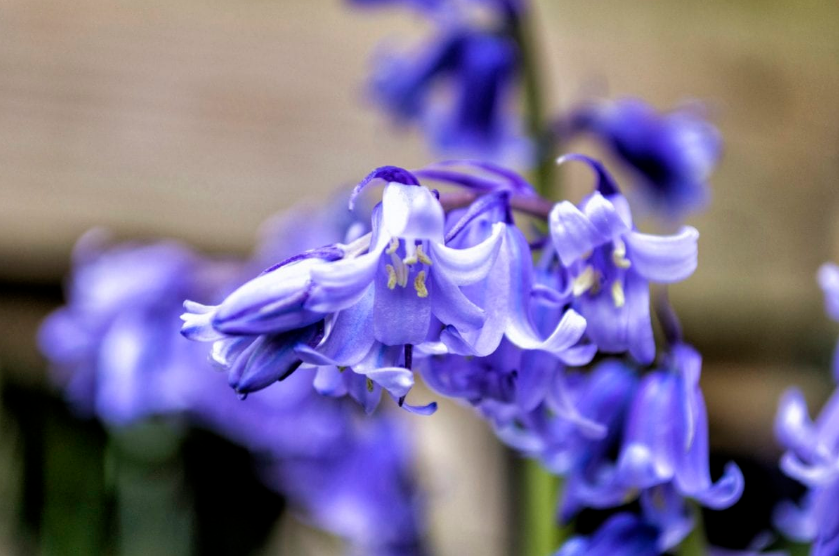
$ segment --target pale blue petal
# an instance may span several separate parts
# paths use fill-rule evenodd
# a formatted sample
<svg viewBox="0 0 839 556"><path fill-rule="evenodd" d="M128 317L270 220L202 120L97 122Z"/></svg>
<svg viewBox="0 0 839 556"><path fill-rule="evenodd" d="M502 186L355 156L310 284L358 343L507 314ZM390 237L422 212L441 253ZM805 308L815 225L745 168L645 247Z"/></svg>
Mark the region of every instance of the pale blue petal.
<svg viewBox="0 0 839 556"><path fill-rule="evenodd" d="M626 275L625 290L625 324L629 351L638 362L644 364L650 364L655 357L655 343L650 315L649 285L642 277L630 270Z"/></svg>
<svg viewBox="0 0 839 556"><path fill-rule="evenodd" d="M392 290L384 280L379 279L374 283L375 294L373 306L373 332L376 339L386 345L392 346L408 344L421 344L427 336L431 320L432 304L440 295L435 282L426 280L427 297L420 297L413 286L414 279L417 273L413 268L409 275L407 287L396 285Z"/></svg>
<svg viewBox="0 0 839 556"><path fill-rule="evenodd" d="M439 243L443 243L445 218L443 209L438 199L426 187L400 184L392 181L384 189L382 202L383 226L387 235L404 239L417 239L428 240Z"/></svg>
<svg viewBox="0 0 839 556"><path fill-rule="evenodd" d="M412 371L408 369L400 367L384 367L374 369L364 370L353 368L354 371L365 376L398 398L406 395L414 385L414 379Z"/></svg>
<svg viewBox="0 0 839 556"><path fill-rule="evenodd" d="M627 248L627 257L631 262L633 269L639 274L650 281L662 283L674 283L685 279L693 273L697 266L698 242L699 232L693 227L684 227L677 234L669 236L663 236L644 234L634 231L625 236Z"/></svg>
<svg viewBox="0 0 839 556"><path fill-rule="evenodd" d="M430 294L431 300L431 309L435 317L445 325L452 325L461 332L478 329L484 324L486 316L484 311L467 298L463 291L452 282L444 272L439 272L432 266L430 273L433 290Z"/></svg>
<svg viewBox="0 0 839 556"><path fill-rule="evenodd" d="M198 341L216 341L225 338L225 334L219 332L213 327L212 323L215 316L216 307L204 305L188 300L184 302L185 312L180 317L184 322L181 329L181 334L188 339Z"/></svg>
<svg viewBox="0 0 839 556"><path fill-rule="evenodd" d="M444 272L455 285L460 286L473 284L485 278L494 264L503 240L506 224L500 222L494 224L489 238L472 247L461 249L454 249L441 244L431 243L429 249L434 266L435 272Z"/></svg>
<svg viewBox="0 0 839 556"><path fill-rule="evenodd" d="M604 236L584 213L569 201L563 201L554 206L549 215L549 226L553 244L562 263L567 266L580 259L595 248L613 239L612 237Z"/></svg>

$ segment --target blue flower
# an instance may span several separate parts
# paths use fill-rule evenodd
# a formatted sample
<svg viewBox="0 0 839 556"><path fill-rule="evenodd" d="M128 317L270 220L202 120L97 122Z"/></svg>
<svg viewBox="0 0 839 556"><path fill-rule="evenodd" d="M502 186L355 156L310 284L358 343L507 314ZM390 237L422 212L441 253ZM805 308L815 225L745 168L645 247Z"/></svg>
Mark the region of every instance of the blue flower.
<svg viewBox="0 0 839 556"><path fill-rule="evenodd" d="M357 421L349 442L332 457L308 459L287 459L279 463L273 476L279 481L280 487L302 511L303 518L321 528L343 537L351 543L354 554L368 556L420 556L425 553L422 546L424 528L422 511L424 504L414 478L410 445L406 442L407 432L393 419L378 418L374 420Z"/></svg>
<svg viewBox="0 0 839 556"><path fill-rule="evenodd" d="M736 464L729 463L722 478L716 483L712 483L709 468L707 417L704 400L699 384L701 357L692 347L683 344L672 347L668 363L662 370L652 372L642 379L627 415L619 460L619 472L625 485L643 489L672 482L680 495L696 499L705 506L716 509L728 508L740 498L743 488L743 476Z"/></svg>
<svg viewBox="0 0 839 556"><path fill-rule="evenodd" d="M659 531L653 526L645 522L641 517L627 513L619 513L610 518L590 537L577 536L570 539L556 552L555 556L655 556L661 553L658 548L658 539Z"/></svg>
<svg viewBox="0 0 839 556"><path fill-rule="evenodd" d="M40 329L39 340L41 350L51 363L56 380L75 409L84 415L95 415L109 423L121 425L155 414L180 411L187 407L181 380L187 380L182 369L204 356L189 343L171 333L177 331L178 299L187 296L206 296L218 285L213 276L222 268L210 266L185 246L172 242L145 245L129 244L111 247L96 230L83 237L76 249L73 274L67 293L68 304L48 317Z"/></svg>
<svg viewBox="0 0 839 556"><path fill-rule="evenodd" d="M781 469L788 475L810 488L800 507L790 502L784 502L777 507L774 518L776 526L786 535L798 541L810 541L814 543L812 553L817 556L825 556L839 553L839 514L836 510L836 502L839 497L839 389L835 392L824 407L815 423L810 420L806 403L800 391L791 388L782 398L776 421L776 437L787 450L781 458Z"/></svg>
<svg viewBox="0 0 839 556"><path fill-rule="evenodd" d="M418 122L423 125L435 150L453 156L473 156L490 160L512 162L529 162L531 148L519 129L511 101L517 75L518 53L515 43L505 36L464 26L445 27L435 37L413 54L387 54L379 57L371 82L372 96L400 123Z"/></svg>
<svg viewBox="0 0 839 556"><path fill-rule="evenodd" d="M357 192L374 180L386 181L381 204L373 210L372 232L349 245L335 244L289 258L233 292L218 307L203 306L188 302L183 333L194 340L215 341L214 358L228 370L232 386L242 393L258 390L292 373L301 362L317 366L349 367L367 378L369 390L378 384L401 400L414 383L410 367L412 346L424 343L434 327L448 326L464 331L480 328L485 319L484 311L465 296L461 288L484 279L498 254L505 225L498 223L486 241L465 249L453 249L444 243L444 211L437 198L408 171L385 166L375 171L357 187Z"/></svg>
<svg viewBox="0 0 839 556"><path fill-rule="evenodd" d="M685 108L663 115L642 101L634 99L623 100L586 107L572 116L572 131L588 131L605 144L633 173L639 186L639 192L655 212L670 220L679 220L685 213L705 208L709 195L707 182L721 155L721 137L715 127L703 119L698 110Z"/></svg>
<svg viewBox="0 0 839 556"><path fill-rule="evenodd" d="M676 235L660 236L641 233L634 229L626 199L619 193L614 181L599 162L581 155L569 155L560 160L580 160L589 165L598 175L597 190L582 201L578 207L567 201L557 204L551 212L549 224L554 247L560 260L568 269L572 281L573 307L588 321L587 336L605 353L618 353L629 351L639 363L651 363L656 353L650 318L648 282L671 283L680 281L691 275L697 266L697 245L698 233L693 227L683 227Z"/></svg>

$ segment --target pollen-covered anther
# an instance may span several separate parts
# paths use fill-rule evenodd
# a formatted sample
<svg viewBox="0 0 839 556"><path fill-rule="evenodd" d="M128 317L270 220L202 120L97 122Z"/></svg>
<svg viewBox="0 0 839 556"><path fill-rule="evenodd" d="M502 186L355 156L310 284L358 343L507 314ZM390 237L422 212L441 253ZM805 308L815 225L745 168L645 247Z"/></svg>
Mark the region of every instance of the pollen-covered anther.
<svg viewBox="0 0 839 556"><path fill-rule="evenodd" d="M391 264L386 265L386 270L388 278L387 287L391 290L395 289L397 282L397 275L395 269Z"/></svg>
<svg viewBox="0 0 839 556"><path fill-rule="evenodd" d="M578 297L595 286L595 279L596 277L595 272L592 266L588 266L573 280L572 291L574 296Z"/></svg>
<svg viewBox="0 0 839 556"><path fill-rule="evenodd" d="M418 297L424 298L428 297L428 291L425 283L426 275L425 271L423 270L418 272L415 278L414 283L414 287L417 292Z"/></svg>
<svg viewBox="0 0 839 556"><path fill-rule="evenodd" d="M430 266L432 265L432 261L424 251L422 245L417 246L416 255L419 261L423 264Z"/></svg>
<svg viewBox="0 0 839 556"><path fill-rule="evenodd" d="M372 393L374 390L374 384L372 380L368 377L367 379L366 377L366 385L367 391Z"/></svg>
<svg viewBox="0 0 839 556"><path fill-rule="evenodd" d="M622 308L625 304L625 295L624 291L623 286L620 280L616 280L612 283L611 290L611 294L613 299L614 305L618 308Z"/></svg>
<svg viewBox="0 0 839 556"><path fill-rule="evenodd" d="M619 238L614 241L614 249L612 253L612 260L616 267L623 269L628 269L631 265L631 261L626 258L626 244Z"/></svg>
<svg viewBox="0 0 839 556"><path fill-rule="evenodd" d="M386 251L387 254L395 254L399 246L399 242L398 238L392 238Z"/></svg>

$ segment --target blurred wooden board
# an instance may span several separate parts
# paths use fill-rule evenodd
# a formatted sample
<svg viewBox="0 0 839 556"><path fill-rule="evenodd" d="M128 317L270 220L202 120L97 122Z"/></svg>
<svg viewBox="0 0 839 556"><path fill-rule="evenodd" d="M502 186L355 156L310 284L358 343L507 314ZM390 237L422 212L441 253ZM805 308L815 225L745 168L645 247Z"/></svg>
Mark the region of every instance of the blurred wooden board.
<svg viewBox="0 0 839 556"><path fill-rule="evenodd" d="M306 196L323 197L382 163L417 166L431 159L415 135L394 135L389 124L364 101L363 82L370 53L383 37L417 35L417 20L398 11L352 13L343 2L185 0L181 2L114 3L98 0L63 3L56 0L4 0L0 22L0 279L54 281L65 271L72 242L89 226L105 225L124 235L178 236L206 249L246 251L262 219ZM776 323L785 321L798 331L819 313L820 296L812 277L819 263L836 255L839 162L839 4L828 2L725 2L721 0L662 3L547 1L538 2L539 25L556 103L567 106L607 82L611 95L641 95L664 109L687 97L709 99L726 140L726 157L715 179L714 203L709 213L692 222L701 230L700 268L690 281L675 288L675 300L690 313L695 309L733 327L768 321L767 339L777 335Z"/></svg>

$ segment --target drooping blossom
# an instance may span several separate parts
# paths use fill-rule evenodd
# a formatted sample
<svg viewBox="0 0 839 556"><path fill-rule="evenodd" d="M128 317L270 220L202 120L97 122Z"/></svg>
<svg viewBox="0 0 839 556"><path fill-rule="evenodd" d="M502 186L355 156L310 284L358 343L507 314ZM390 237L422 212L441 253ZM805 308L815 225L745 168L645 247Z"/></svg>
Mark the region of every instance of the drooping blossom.
<svg viewBox="0 0 839 556"><path fill-rule="evenodd" d="M627 351L640 363L651 363L656 353L650 317L649 282L671 284L691 276L697 265L697 247L698 233L695 228L684 226L676 235L662 236L641 233L634 228L628 204L619 191L613 179L600 162L582 155L568 155L559 161L578 160L587 164L597 175L597 189L577 206L567 201L557 204L551 212L549 223L554 248L562 264L568 268L574 297L573 307L588 321L587 335L604 353L619 353Z"/></svg>
<svg viewBox="0 0 839 556"><path fill-rule="evenodd" d="M287 459L280 462L272 475L281 491L288 494L295 505L302 509L301 515L304 520L350 541L353 554L359 556L421 556L425 554L423 537L425 527L422 512L424 503L414 477L413 454L407 441L410 435L402 424L392 419L378 417L374 419L356 419L352 425L352 434L345 450L337 451L334 457Z"/></svg>
<svg viewBox="0 0 839 556"><path fill-rule="evenodd" d="M473 157L510 163L527 163L530 156L530 144L523 136L513 102L518 69L518 52L514 41L502 34L470 27L445 25L428 41L410 52L380 54L376 59L370 87L373 99L389 113L398 124L419 124L436 152L458 157Z"/></svg>
<svg viewBox="0 0 839 556"><path fill-rule="evenodd" d="M387 180L381 204L374 209L371 234L355 244L328 246L292 257L236 290L215 308L188 304L183 332L187 337L217 341L213 356L230 370L231 385L243 393L261 389L293 371L302 361L321 366L350 367L399 398L404 397L414 382L409 363L412 346L425 342L433 321L463 329L478 328L484 321L483 311L463 296L460 286L479 280L485 275L498 251L501 228L487 241L470 249L454 250L444 244L444 212L438 200L409 173L401 169L385 168L375 171L367 180L382 179Z"/></svg>
<svg viewBox="0 0 839 556"><path fill-rule="evenodd" d="M354 405L320 396L312 387L313 375L302 373L289 377L281 388L263 390L242 401L229 388L225 375L214 371L208 362L205 348L178 335L183 296L212 301L238 281L247 263L210 261L177 242L110 245L94 234L84 237L77 249L66 304L46 320L40 334L41 349L51 364L57 384L79 412L99 418L111 427L129 426L150 418L173 419L209 430L250 451L263 469L266 483L286 496L294 495L295 510L305 518L344 538L356 553L413 556L421 553L422 509L418 488L407 465L408 438L387 413L362 422ZM325 490L308 497L292 491L297 466L304 462L318 470L319 484L336 486L349 478L347 461L352 460L355 471L370 469L366 484L343 498L345 515L374 523L384 515L401 516L397 526L394 521L381 528L338 527L339 521L324 522L319 518L334 507ZM374 479L389 477L393 487L386 487ZM372 552L367 548L383 546L386 540L388 551Z"/></svg>
<svg viewBox="0 0 839 556"><path fill-rule="evenodd" d="M788 475L808 487L809 491L798 504L791 501L782 502L776 509L774 519L776 527L787 536L799 542L813 542L812 555L825 556L835 554L839 551L839 514L836 510L836 502L839 497L839 391L834 392L814 422L810 420L807 404L800 390L792 389L785 393L781 401L776 421L776 437L786 450L781 460L781 469Z"/></svg>
<svg viewBox="0 0 839 556"><path fill-rule="evenodd" d="M357 188L357 192L376 179L386 183L381 202L373 211L371 233L350 244L334 244L292 256L235 291L216 307L187 303L183 333L193 339L214 341L213 358L229 370L231 385L241 393L258 390L290 374L302 363L319 367L319 381L325 392L358 392L361 383L374 395L378 386L390 392L408 410L431 412L433 407L416 408L402 401L413 383L411 368L414 349L442 343L450 352L465 354L492 353L505 336L520 347L562 353L579 341L586 324L574 311L565 311L545 336L533 325L529 302L533 286L529 246L510 217L504 190L482 196L446 231L445 212L437 197L411 173L393 166L376 169ZM499 189L521 187L508 173L491 166L480 166L495 176ZM500 206L503 217L489 223L476 217ZM366 378L339 377L345 367ZM488 182L477 180L467 185L479 188ZM477 235L468 231L481 228ZM470 239L461 245L460 237Z"/></svg>
<svg viewBox="0 0 839 556"><path fill-rule="evenodd" d="M619 513L610 518L590 537L576 536L570 539L556 552L555 556L655 556L662 553L658 550L658 541L659 531L640 517L629 513Z"/></svg>
<svg viewBox="0 0 839 556"><path fill-rule="evenodd" d="M721 138L716 128L704 119L698 107L687 107L663 114L639 99L622 99L617 101L588 105L575 112L570 119L570 132L587 132L607 147L616 158L631 172L640 197L655 214L671 221L680 221L686 213L703 209L707 204L709 197L708 181L721 156Z"/></svg>

